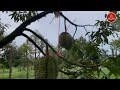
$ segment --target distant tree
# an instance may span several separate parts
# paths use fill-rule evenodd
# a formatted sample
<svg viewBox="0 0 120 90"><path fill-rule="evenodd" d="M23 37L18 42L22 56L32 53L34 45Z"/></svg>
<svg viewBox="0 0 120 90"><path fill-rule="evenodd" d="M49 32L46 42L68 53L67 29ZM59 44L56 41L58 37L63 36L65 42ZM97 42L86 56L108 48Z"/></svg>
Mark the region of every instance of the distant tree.
<svg viewBox="0 0 120 90"><path fill-rule="evenodd" d="M8 67L9 69L9 79L11 79L12 72L13 62L15 61L16 51L16 45L15 44L11 42L12 43L10 43L4 47L5 49L4 55L2 56L6 57L6 59L3 63L7 69Z"/></svg>
<svg viewBox="0 0 120 90"><path fill-rule="evenodd" d="M31 49L32 49L30 53L31 53L31 57L32 55L36 60L36 58L40 58L41 53L32 43L27 40L26 42L27 42ZM35 43L44 51L45 51L45 45L46 47L45 43L44 43L38 38L34 35L32 35L30 36ZM35 32L39 35L43 37L37 30Z"/></svg>
<svg viewBox="0 0 120 90"><path fill-rule="evenodd" d="M29 74L28 76L29 68L29 61L28 57L29 53L31 50L31 48L26 44L28 43L23 43L19 48L18 50L21 52L22 52L22 59L20 59L24 61L23 62L24 65L23 66L25 71L25 67L27 66L27 71L26 78L28 79Z"/></svg>
<svg viewBox="0 0 120 90"><path fill-rule="evenodd" d="M112 51L113 57L115 56L116 58L118 54L118 50L120 53L120 37L118 40L114 40L110 43L111 47L110 45Z"/></svg>
<svg viewBox="0 0 120 90"><path fill-rule="evenodd" d="M101 58L104 59L108 57L107 53L108 51L109 50L101 49L100 48L101 52Z"/></svg>

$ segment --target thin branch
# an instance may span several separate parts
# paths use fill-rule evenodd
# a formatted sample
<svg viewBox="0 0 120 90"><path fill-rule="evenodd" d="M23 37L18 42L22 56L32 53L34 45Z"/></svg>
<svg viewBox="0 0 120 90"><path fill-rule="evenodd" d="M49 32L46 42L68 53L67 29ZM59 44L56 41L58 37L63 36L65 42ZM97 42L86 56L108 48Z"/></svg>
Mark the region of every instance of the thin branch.
<svg viewBox="0 0 120 90"><path fill-rule="evenodd" d="M25 34L23 32L21 35L25 37L31 42L41 51L44 56L46 55L43 51L32 39Z"/></svg>
<svg viewBox="0 0 120 90"><path fill-rule="evenodd" d="M73 39L77 31L77 26L75 26L76 29L74 34L73 37Z"/></svg>
<svg viewBox="0 0 120 90"><path fill-rule="evenodd" d="M70 23L67 29L68 30L71 24ZM72 21L75 22L77 20Z"/></svg>
<svg viewBox="0 0 120 90"><path fill-rule="evenodd" d="M56 51L55 51L49 43L42 37L30 29L27 28L23 29L32 33L40 39L47 45L56 53L58 52Z"/></svg>
<svg viewBox="0 0 120 90"><path fill-rule="evenodd" d="M56 16L54 16L49 24L51 24L55 17Z"/></svg>
<svg viewBox="0 0 120 90"><path fill-rule="evenodd" d="M60 72L65 74L68 75L75 75L75 73L73 72L66 72L59 69Z"/></svg>
<svg viewBox="0 0 120 90"><path fill-rule="evenodd" d="M45 11L29 19L24 22L10 34L4 38L0 41L0 48L1 48L9 43L15 39L16 37L21 35L24 30L24 28L30 24L31 23L45 16L50 13L53 13L53 11Z"/></svg>
<svg viewBox="0 0 120 90"><path fill-rule="evenodd" d="M69 20L65 15L64 16L62 12L60 12L60 15L66 20L73 25L79 27L91 26L95 26L93 25L88 25L90 24L84 25L78 25Z"/></svg>
<svg viewBox="0 0 120 90"><path fill-rule="evenodd" d="M82 27L85 29L85 30L87 34L87 30L86 27Z"/></svg>
<svg viewBox="0 0 120 90"><path fill-rule="evenodd" d="M67 32L66 24L66 20L64 18L64 20L65 32Z"/></svg>

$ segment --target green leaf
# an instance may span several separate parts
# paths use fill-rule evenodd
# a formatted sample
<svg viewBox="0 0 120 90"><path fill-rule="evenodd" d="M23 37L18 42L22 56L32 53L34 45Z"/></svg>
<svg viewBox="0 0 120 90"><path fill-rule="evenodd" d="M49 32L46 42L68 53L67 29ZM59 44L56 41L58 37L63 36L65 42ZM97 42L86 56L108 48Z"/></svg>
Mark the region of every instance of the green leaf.
<svg viewBox="0 0 120 90"><path fill-rule="evenodd" d="M16 18L16 11L14 11L13 14L8 15L13 17L10 18L13 19L15 16Z"/></svg>

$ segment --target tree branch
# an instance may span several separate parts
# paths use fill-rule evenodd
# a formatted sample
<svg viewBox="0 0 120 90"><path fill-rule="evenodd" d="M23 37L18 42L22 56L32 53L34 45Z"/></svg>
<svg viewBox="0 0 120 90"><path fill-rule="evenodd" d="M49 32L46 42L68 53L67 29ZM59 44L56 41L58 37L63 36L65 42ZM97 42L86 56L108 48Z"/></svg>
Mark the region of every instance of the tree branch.
<svg viewBox="0 0 120 90"><path fill-rule="evenodd" d="M67 32L66 24L66 20L64 20L65 32Z"/></svg>
<svg viewBox="0 0 120 90"><path fill-rule="evenodd" d="M76 29L74 33L73 37L73 39L77 31L77 25L76 27L75 25Z"/></svg>
<svg viewBox="0 0 120 90"><path fill-rule="evenodd" d="M45 11L29 19L24 22L10 34L4 38L0 41L0 48L1 48L9 43L16 38L16 37L21 35L24 30L25 27L31 23L37 20L38 19L39 19L45 16L50 13L53 13L53 11Z"/></svg>
<svg viewBox="0 0 120 90"><path fill-rule="evenodd" d="M30 29L26 28L25 29L25 30L31 32L32 33L40 39L47 45L48 45L57 56L61 58L66 62L72 65L80 66L81 67L79 64L73 63L67 60L63 57L59 55L57 51L47 42L44 38L40 36Z"/></svg>
<svg viewBox="0 0 120 90"><path fill-rule="evenodd" d="M75 63L73 63L67 60L63 57L59 55L57 51L47 42L44 38L40 36L30 29L26 28L25 29L25 30L31 32L32 33L40 39L53 50L53 51L58 57L62 59L66 62L72 65L75 65L81 67L88 67L86 65L82 65ZM95 66L93 65L92 65L93 67Z"/></svg>
<svg viewBox="0 0 120 90"><path fill-rule="evenodd" d="M32 39L25 34L23 32L21 35L25 37L31 42L41 51L44 56L46 55L43 51Z"/></svg>
<svg viewBox="0 0 120 90"><path fill-rule="evenodd" d="M96 26L94 25L88 25L90 24L86 25L78 25L69 20L65 15L64 16L62 12L60 12L60 15L66 20L73 25L79 27L92 26Z"/></svg>
<svg viewBox="0 0 120 90"><path fill-rule="evenodd" d="M60 72L65 74L68 75L75 75L75 72L66 72L59 69Z"/></svg>
<svg viewBox="0 0 120 90"><path fill-rule="evenodd" d="M57 51L47 42L44 38L40 36L30 29L26 28L25 29L25 30L31 32L32 33L40 39L47 45L48 45L57 56L62 59L66 62L72 65L75 65L81 67L88 67L86 65L82 65L75 63L73 63L69 61L63 57L59 55ZM96 67L96 65L91 65L92 67Z"/></svg>

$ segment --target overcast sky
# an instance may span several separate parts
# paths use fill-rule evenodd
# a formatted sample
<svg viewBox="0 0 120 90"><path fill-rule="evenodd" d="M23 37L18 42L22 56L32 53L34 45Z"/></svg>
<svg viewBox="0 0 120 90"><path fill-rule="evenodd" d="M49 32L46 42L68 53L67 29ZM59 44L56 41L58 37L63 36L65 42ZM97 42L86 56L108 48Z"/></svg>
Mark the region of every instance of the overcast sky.
<svg viewBox="0 0 120 90"><path fill-rule="evenodd" d="M45 38L47 38L49 42L55 46L57 46L58 40L58 18L56 18L52 21L51 25L50 23L52 19L54 16L54 14L50 14L45 17L44 17L38 21L34 22L27 27L30 28L33 30L38 30L40 34L41 33L44 37ZM63 12L64 15L68 17L71 21L78 20L74 22L77 24L84 25L86 24L90 24L93 25L95 24L95 20L105 20L105 16L104 18L105 13L108 13L108 11L66 11L68 12ZM11 25L7 31L5 32L8 34L9 34L19 26L22 22L15 23L13 19L12 21L8 15L10 14L3 13L1 14L0 12L1 22L2 22L6 24L6 23ZM85 33L86 33L84 29L85 28L78 28L78 30L75 36L75 38L79 38L81 36L85 37ZM22 44L26 39L24 37L20 36L21 37L18 37L14 40L18 46ZM60 24L60 32L63 32L64 30L64 20L61 16L60 21L61 21ZM74 34L75 28L75 27L71 25L69 29L68 28L68 32L72 35ZM110 50L108 45L106 45L101 48L103 48L107 50ZM92 30L92 27L87 27L88 32L89 31ZM109 39L110 41L115 38L110 37ZM70 23L67 23L67 27L69 24ZM29 35L30 35L30 33L26 33Z"/></svg>

